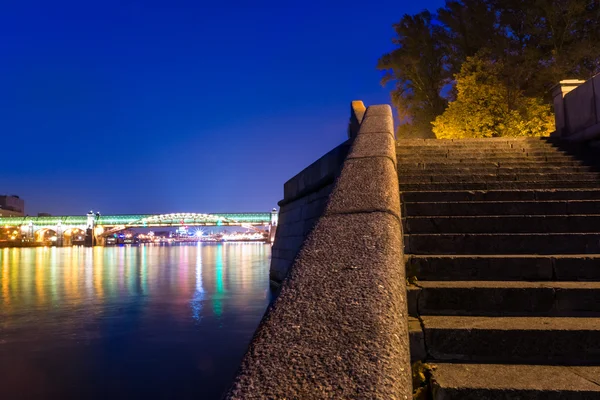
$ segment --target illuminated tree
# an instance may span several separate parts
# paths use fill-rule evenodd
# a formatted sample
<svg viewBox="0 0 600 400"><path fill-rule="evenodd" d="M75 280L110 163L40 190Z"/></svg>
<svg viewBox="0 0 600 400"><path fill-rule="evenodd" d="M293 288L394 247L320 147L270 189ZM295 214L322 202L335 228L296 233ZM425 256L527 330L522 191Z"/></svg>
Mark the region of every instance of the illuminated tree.
<svg viewBox="0 0 600 400"><path fill-rule="evenodd" d="M526 97L521 90L511 88L504 63L478 55L467 59L463 64L461 70L456 76L456 85L457 95L456 100L450 103L444 113L436 118L432 123L434 132L437 138L443 139L460 138L479 138L509 136L545 136L552 132L554 125L554 117L550 106L538 98Z"/></svg>
<svg viewBox="0 0 600 400"><path fill-rule="evenodd" d="M587 79L600 71L600 0L447 0L444 6L434 13L424 12L414 15L405 15L394 27L396 35L392 42L398 47L379 60L378 67L387 72L381 83L393 82L392 101L398 110L401 124L398 131L398 137L433 137L431 122L444 112L448 104L457 98L458 90L454 77L462 73L462 66L468 57L485 54L488 59L501 63L502 71L496 73L497 81L508 93L505 100L509 106L505 115L527 115L522 107L526 105L533 108L528 114L543 115L542 104L551 105L550 88L563 79L572 78ZM472 97L463 97L462 102L451 106L456 110ZM535 128L524 127L521 132L535 132ZM497 110L489 110L489 115L498 115ZM474 104L472 109L479 109L482 104ZM516 104L513 98L521 99Z"/></svg>

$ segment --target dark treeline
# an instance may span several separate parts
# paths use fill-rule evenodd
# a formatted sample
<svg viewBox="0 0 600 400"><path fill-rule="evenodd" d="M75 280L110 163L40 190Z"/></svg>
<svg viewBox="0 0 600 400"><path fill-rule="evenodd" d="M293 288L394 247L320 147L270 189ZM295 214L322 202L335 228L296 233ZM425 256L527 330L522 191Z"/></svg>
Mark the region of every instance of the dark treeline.
<svg viewBox="0 0 600 400"><path fill-rule="evenodd" d="M393 82L392 99L399 112L402 123L398 133L398 137L436 137L470 136L461 126L448 127L455 120L460 120L462 113L470 113L475 124L480 123L488 130L483 136L513 135L517 126L523 126L522 119L532 118L531 112L538 113L532 117L547 118L551 101L550 88L563 79L572 78L587 79L600 71L600 0L451 0L433 14L427 10L415 15L405 15L394 27L396 35L393 41L398 48L380 58L378 68L387 71L382 83ZM506 128L501 122L508 113L521 120L511 128ZM497 94L495 101L482 101L490 93ZM523 134L537 134L531 130ZM533 103L535 110L529 111ZM447 111L449 115L441 117Z"/></svg>

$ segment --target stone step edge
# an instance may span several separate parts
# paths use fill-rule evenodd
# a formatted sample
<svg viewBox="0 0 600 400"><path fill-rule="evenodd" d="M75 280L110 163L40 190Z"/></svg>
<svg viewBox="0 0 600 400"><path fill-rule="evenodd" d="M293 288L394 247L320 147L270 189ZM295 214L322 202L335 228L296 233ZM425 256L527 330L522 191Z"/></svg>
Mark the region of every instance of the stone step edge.
<svg viewBox="0 0 600 400"><path fill-rule="evenodd" d="M576 366L569 366L497 364L469 364L432 362L427 364L431 371L431 387L434 400L476 399L483 398L492 399L526 398L535 399L552 398L565 400L589 398L600 398L600 367Z"/></svg>
<svg viewBox="0 0 600 400"><path fill-rule="evenodd" d="M459 362L466 360L473 362L498 363L581 365L600 365L600 318L580 317L517 317L443 316L421 316L419 319L424 329L424 338L428 359Z"/></svg>
<svg viewBox="0 0 600 400"><path fill-rule="evenodd" d="M600 317L600 280L591 282L561 281L500 281L496 280L482 281L430 281L416 281L407 286L408 312L411 317L447 315L458 316L525 316L568 317Z"/></svg>
<svg viewBox="0 0 600 400"><path fill-rule="evenodd" d="M468 234L473 233L574 233L600 233L600 214L524 215L476 215L428 216L403 216L402 220L405 234L462 233Z"/></svg>

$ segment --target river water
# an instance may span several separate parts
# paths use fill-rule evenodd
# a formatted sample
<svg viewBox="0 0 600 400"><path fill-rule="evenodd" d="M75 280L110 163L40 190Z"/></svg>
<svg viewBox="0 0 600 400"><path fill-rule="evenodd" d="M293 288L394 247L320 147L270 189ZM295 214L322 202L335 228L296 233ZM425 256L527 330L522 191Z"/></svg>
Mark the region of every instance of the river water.
<svg viewBox="0 0 600 400"><path fill-rule="evenodd" d="M0 399L218 399L228 387L251 338L270 300L268 277L270 246L256 242L165 246L153 245L85 248L81 247L0 249Z"/></svg>

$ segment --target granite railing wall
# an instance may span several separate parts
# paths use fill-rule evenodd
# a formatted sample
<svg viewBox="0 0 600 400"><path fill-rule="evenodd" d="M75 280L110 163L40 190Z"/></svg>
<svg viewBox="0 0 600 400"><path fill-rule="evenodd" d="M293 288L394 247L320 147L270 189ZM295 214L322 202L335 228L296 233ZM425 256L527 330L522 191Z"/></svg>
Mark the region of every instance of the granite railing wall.
<svg viewBox="0 0 600 400"><path fill-rule="evenodd" d="M278 203L280 207L278 225L272 252L270 275L271 281L276 284L280 284L285 277L302 244L324 211L335 180L339 175L343 163L346 158L352 142L358 131L365 112L365 105L360 101L354 101L351 105L351 115L348 128L348 140L335 148L299 173L284 184L284 198Z"/></svg>
<svg viewBox="0 0 600 400"><path fill-rule="evenodd" d="M553 91L556 127L556 134L561 137L569 140L582 141L597 139L600 137L600 74L586 81L576 80L565 80L560 82Z"/></svg>
<svg viewBox="0 0 600 400"><path fill-rule="evenodd" d="M394 132L390 106L372 106L367 109L361 123L349 126L350 139L348 152L332 183L318 185L304 193L330 192L325 201L322 214L317 219L289 267L278 297L267 311L251 343L226 399L328 399L332 398L411 399L412 389L407 322L406 288ZM312 179L296 177L298 186L288 182L298 196L291 196L282 208L304 197L300 187L308 188ZM286 240L287 235L278 233L276 240ZM284 269L276 273L286 275ZM317 176L307 171L307 176Z"/></svg>
<svg viewBox="0 0 600 400"><path fill-rule="evenodd" d="M323 212L332 189L335 178L339 175L343 161L346 157L350 147L350 141L346 141L325 155L288 181L284 185L284 199L277 203L280 207L278 224L273 245L270 272L270 278L273 283L280 284L285 277L302 244Z"/></svg>

